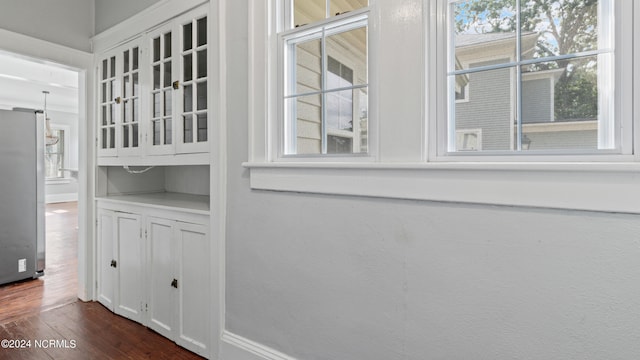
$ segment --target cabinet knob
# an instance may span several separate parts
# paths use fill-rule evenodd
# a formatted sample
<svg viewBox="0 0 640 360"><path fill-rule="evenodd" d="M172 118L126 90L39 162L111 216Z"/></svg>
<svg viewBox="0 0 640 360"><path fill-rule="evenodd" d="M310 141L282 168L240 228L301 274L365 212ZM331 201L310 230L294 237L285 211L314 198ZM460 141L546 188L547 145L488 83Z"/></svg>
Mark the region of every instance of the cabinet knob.
<svg viewBox="0 0 640 360"><path fill-rule="evenodd" d="M178 81L174 81L172 84L173 89L177 90L177 88L178 90L180 86L180 82Z"/></svg>
<svg viewBox="0 0 640 360"><path fill-rule="evenodd" d="M118 267L117 266L117 262L115 260L111 260L110 266L114 268Z"/></svg>
<svg viewBox="0 0 640 360"><path fill-rule="evenodd" d="M114 100L116 104L120 104L121 102L121 97L118 97L114 99Z"/></svg>
<svg viewBox="0 0 640 360"><path fill-rule="evenodd" d="M171 281L171 286L177 289L178 287L178 281L177 279L173 279L172 283Z"/></svg>

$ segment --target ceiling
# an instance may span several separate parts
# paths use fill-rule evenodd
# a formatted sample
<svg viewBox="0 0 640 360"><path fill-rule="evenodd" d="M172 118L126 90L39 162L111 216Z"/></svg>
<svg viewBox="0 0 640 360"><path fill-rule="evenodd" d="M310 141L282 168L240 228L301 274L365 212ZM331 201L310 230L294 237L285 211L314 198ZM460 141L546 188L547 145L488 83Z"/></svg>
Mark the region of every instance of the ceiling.
<svg viewBox="0 0 640 360"><path fill-rule="evenodd" d="M49 91L47 98L47 110L78 114L78 72L55 64L23 57L8 53L0 52L0 109L10 109L16 107L39 109L44 109L44 96L43 91Z"/></svg>

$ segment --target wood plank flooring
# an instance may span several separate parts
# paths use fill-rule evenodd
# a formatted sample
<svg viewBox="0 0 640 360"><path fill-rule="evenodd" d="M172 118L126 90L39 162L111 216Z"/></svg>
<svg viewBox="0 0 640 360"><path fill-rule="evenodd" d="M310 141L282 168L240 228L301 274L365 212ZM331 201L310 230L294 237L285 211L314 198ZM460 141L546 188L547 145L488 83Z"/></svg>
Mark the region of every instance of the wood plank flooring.
<svg viewBox="0 0 640 360"><path fill-rule="evenodd" d="M203 359L197 355L186 350L143 326L114 314L98 303L85 303L77 301L77 207L75 203L47 204L47 261L44 277L0 286L0 360L27 359L32 360L75 359ZM13 349L6 346L13 345Z"/></svg>
<svg viewBox="0 0 640 360"><path fill-rule="evenodd" d="M48 204L46 208L46 256L45 275L39 279L23 281L0 286L0 324L27 316L37 314L43 311L77 301L77 202L66 203Z"/></svg>

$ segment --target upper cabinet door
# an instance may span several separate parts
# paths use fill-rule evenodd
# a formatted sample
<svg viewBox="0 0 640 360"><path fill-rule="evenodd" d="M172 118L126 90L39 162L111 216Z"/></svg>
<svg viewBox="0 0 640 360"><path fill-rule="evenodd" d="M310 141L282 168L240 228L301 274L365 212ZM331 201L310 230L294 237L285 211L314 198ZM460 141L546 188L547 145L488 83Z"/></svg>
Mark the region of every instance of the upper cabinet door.
<svg viewBox="0 0 640 360"><path fill-rule="evenodd" d="M116 51L104 55L99 65L98 112L97 136L98 156L117 156L117 150L116 144L117 140L118 123L117 118L119 114L116 108L116 100L119 96L119 90L117 69L119 60Z"/></svg>
<svg viewBox="0 0 640 360"><path fill-rule="evenodd" d="M120 82L120 96L117 102L120 120L119 127L120 127L118 147L118 155L141 155L141 140L142 136L141 121L141 81L143 80L140 63L142 51L139 43L135 42L118 50L122 60L122 71L119 76Z"/></svg>
<svg viewBox="0 0 640 360"><path fill-rule="evenodd" d="M168 24L149 34L147 42L149 46L149 65L151 81L150 92L150 104L149 133L147 138L148 154L169 154L175 152L174 140L175 136L174 115L175 104L174 93L178 87L175 43L173 25Z"/></svg>
<svg viewBox="0 0 640 360"><path fill-rule="evenodd" d="M205 152L209 150L209 100L208 96L209 78L209 53L208 48L209 32L208 19L206 13L192 12L179 19L180 46L179 57L180 76L178 105L179 113L176 126L177 134L176 153Z"/></svg>
<svg viewBox="0 0 640 360"><path fill-rule="evenodd" d="M140 41L133 40L110 51L103 55L99 65L98 110L98 156L117 156L140 155L141 151L142 128L140 122L141 116L141 103L142 99L140 89L143 80L140 63L141 55Z"/></svg>

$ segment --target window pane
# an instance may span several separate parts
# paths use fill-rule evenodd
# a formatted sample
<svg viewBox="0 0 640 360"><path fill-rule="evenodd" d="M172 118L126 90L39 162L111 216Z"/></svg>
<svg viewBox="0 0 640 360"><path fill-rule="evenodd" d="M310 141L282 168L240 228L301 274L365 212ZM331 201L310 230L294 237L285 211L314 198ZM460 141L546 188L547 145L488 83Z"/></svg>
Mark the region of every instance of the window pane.
<svg viewBox="0 0 640 360"><path fill-rule="evenodd" d="M138 47L134 47L132 51L132 70L137 70L139 65L138 55L139 49Z"/></svg>
<svg viewBox="0 0 640 360"><path fill-rule="evenodd" d="M161 116L161 107L162 109L161 100L161 93L157 92L153 94L153 117L156 118Z"/></svg>
<svg viewBox="0 0 640 360"><path fill-rule="evenodd" d="M138 73L134 73L133 76L133 88L132 90L133 96L138 96L139 94L139 75Z"/></svg>
<svg viewBox="0 0 640 360"><path fill-rule="evenodd" d="M105 125L106 127L108 118L107 113L107 106L105 105L102 106L101 119L102 120L101 122L104 127Z"/></svg>
<svg viewBox="0 0 640 360"><path fill-rule="evenodd" d="M171 47L172 49L171 42L171 32L164 34L164 58L166 59L170 57L171 57Z"/></svg>
<svg viewBox="0 0 640 360"><path fill-rule="evenodd" d="M356 107L358 110L358 126L354 130L354 137L355 141L359 141L359 151L358 146L354 147L354 152L367 153L368 151L368 88L362 88L358 90L358 96L357 98L358 102Z"/></svg>
<svg viewBox="0 0 640 360"><path fill-rule="evenodd" d="M205 16L204 18L197 20L197 45L200 46L207 44L207 19Z"/></svg>
<svg viewBox="0 0 640 360"><path fill-rule="evenodd" d="M186 143L192 143L193 141L193 115L186 115L184 116L183 117L183 142Z"/></svg>
<svg viewBox="0 0 640 360"><path fill-rule="evenodd" d="M349 154L353 152L353 139L349 137L338 136L334 135L328 135L327 140L327 154Z"/></svg>
<svg viewBox="0 0 640 360"><path fill-rule="evenodd" d="M133 108L132 113L132 121L134 122L138 122L139 120L139 100L137 99L131 99Z"/></svg>
<svg viewBox="0 0 640 360"><path fill-rule="evenodd" d="M455 58L450 61L450 71L470 68L470 64L477 62L480 59L495 58L497 52L502 58L501 62L510 62L515 60L516 48L516 7L515 0L496 1L492 0L466 0L451 4L453 15L452 28L455 51ZM530 35L525 34L524 38Z"/></svg>
<svg viewBox="0 0 640 360"><path fill-rule="evenodd" d="M123 115L122 121L125 123L131 122L131 117L132 113L131 106L131 102L128 100L124 100L123 103L123 111L122 115Z"/></svg>
<svg viewBox="0 0 640 360"><path fill-rule="evenodd" d="M129 146L129 126L123 126L122 131L123 129L123 136L122 138L123 142L123 146L124 148L128 148Z"/></svg>
<svg viewBox="0 0 640 360"><path fill-rule="evenodd" d="M163 87L170 87L172 84L172 76L171 61L166 61L168 62L164 62L163 66L164 70L164 78Z"/></svg>
<svg viewBox="0 0 640 360"><path fill-rule="evenodd" d="M288 154L322 154L322 96L319 94L286 99L287 117L290 121L292 128L290 129L294 138L287 141L291 148L286 149Z"/></svg>
<svg viewBox="0 0 640 360"><path fill-rule="evenodd" d="M107 101L107 83L105 82L106 83L102 83L102 101L103 103Z"/></svg>
<svg viewBox="0 0 640 360"><path fill-rule="evenodd" d="M335 129L353 131L354 124L353 103L353 90L346 90L344 91L326 93L327 129Z"/></svg>
<svg viewBox="0 0 640 360"><path fill-rule="evenodd" d="M560 61L541 63L522 67L523 74L522 95L523 150L574 149L589 149L594 150L599 148L598 137L599 121L607 121L598 117L603 112L599 105L603 103L599 89L599 67L598 58L594 56ZM605 85L606 79L600 79L601 86Z"/></svg>
<svg viewBox="0 0 640 360"><path fill-rule="evenodd" d="M192 23L188 23L188 24L183 25L183 51L186 51L192 49L192 42L193 44L192 35L193 29Z"/></svg>
<svg viewBox="0 0 640 360"><path fill-rule="evenodd" d="M548 0L543 2L537 1L522 1L521 21L523 37L522 42L522 59L538 58L576 53L598 49L600 44L600 48L606 48L610 47L601 35L606 36L610 34L599 34L605 27L599 14L606 13L606 8L599 12L599 7L606 7L603 3L613 4L613 1L584 0L572 1L552 1Z"/></svg>
<svg viewBox="0 0 640 360"><path fill-rule="evenodd" d="M156 90L160 88L160 65L155 65L153 68L153 89Z"/></svg>
<svg viewBox="0 0 640 360"><path fill-rule="evenodd" d="M202 78L207 76L207 50L201 50L197 52L197 76L198 78Z"/></svg>
<svg viewBox="0 0 640 360"><path fill-rule="evenodd" d="M111 103L113 104L110 104L109 119L109 124L111 125L115 124L115 104Z"/></svg>
<svg viewBox="0 0 640 360"><path fill-rule="evenodd" d="M164 129L165 127L164 136L164 144L171 144L172 142L172 122L171 118L168 118L164 119Z"/></svg>
<svg viewBox="0 0 640 360"><path fill-rule="evenodd" d="M349 1L337 0L330 0L330 15L333 16L346 12L360 9L369 5L367 0L353 0Z"/></svg>
<svg viewBox="0 0 640 360"><path fill-rule="evenodd" d="M189 54L184 56L183 59L183 76L184 80L182 81L191 81L193 78L193 57L191 53Z"/></svg>
<svg viewBox="0 0 640 360"><path fill-rule="evenodd" d="M109 127L109 148L115 148L115 127L111 127L110 129Z"/></svg>
<svg viewBox="0 0 640 360"><path fill-rule="evenodd" d="M115 74L116 72L116 65L115 56L110 58L110 77L112 77L112 78L116 76Z"/></svg>
<svg viewBox="0 0 640 360"><path fill-rule="evenodd" d="M102 80L106 80L108 77L108 60L106 59L105 58L102 62Z"/></svg>
<svg viewBox="0 0 640 360"><path fill-rule="evenodd" d="M484 150L513 150L513 137L515 133L516 105L516 93L515 67L468 74L469 102L456 102L454 113L450 115L450 134L453 126L453 136L457 132L472 129L479 129L482 133L482 143L478 147ZM455 90L456 76L450 76L450 100ZM450 137L451 145L450 150L459 150L460 146L455 144L455 139Z"/></svg>
<svg viewBox="0 0 640 360"><path fill-rule="evenodd" d="M191 85L186 85L184 86L183 97L183 108L184 112L189 112L193 111L193 86Z"/></svg>
<svg viewBox="0 0 640 360"><path fill-rule="evenodd" d="M138 142L139 133L138 126L139 125L135 124L133 125L132 126L132 146L134 147L138 147L139 145L139 140Z"/></svg>
<svg viewBox="0 0 640 360"><path fill-rule="evenodd" d="M130 94L128 90L130 89L130 85L131 79L128 75L123 77L123 97L126 98L130 96Z"/></svg>
<svg viewBox="0 0 640 360"><path fill-rule="evenodd" d="M164 93L164 113L162 113L166 116L168 116L172 114L172 95L171 90L165 90Z"/></svg>
<svg viewBox="0 0 640 360"><path fill-rule="evenodd" d="M160 145L161 143L161 121L159 120L155 120L157 121L153 121L153 145Z"/></svg>
<svg viewBox="0 0 640 360"><path fill-rule="evenodd" d="M108 142L107 129L105 128L102 129L101 144L101 148L106 150Z"/></svg>
<svg viewBox="0 0 640 360"><path fill-rule="evenodd" d="M326 8L326 0L293 0L294 12L294 27L305 25L309 23L321 20L326 18L327 9Z"/></svg>
<svg viewBox="0 0 640 360"><path fill-rule="evenodd" d="M207 109L207 83L205 82L201 82L197 84L197 110L202 110Z"/></svg>
<svg viewBox="0 0 640 360"><path fill-rule="evenodd" d="M367 31L366 26L352 30L332 35L327 37L326 44L328 72L327 77L327 89L357 85L368 84L367 73ZM351 49L348 52L343 49Z"/></svg>
<svg viewBox="0 0 640 360"><path fill-rule="evenodd" d="M129 70L129 50L125 50L123 54L124 66L124 70L123 70L126 74Z"/></svg>
<svg viewBox="0 0 640 360"><path fill-rule="evenodd" d="M197 141L202 142L207 141L207 115L206 113L202 113L197 115L197 123L198 137Z"/></svg>
<svg viewBox="0 0 640 360"><path fill-rule="evenodd" d="M289 85L287 91L288 94L301 94L320 91L322 86L321 39L315 39L309 41L291 44L290 46L290 58L292 64L296 64L295 72L290 80L295 83Z"/></svg>
<svg viewBox="0 0 640 360"><path fill-rule="evenodd" d="M153 61L156 62L160 60L160 37L157 37L153 39Z"/></svg>

